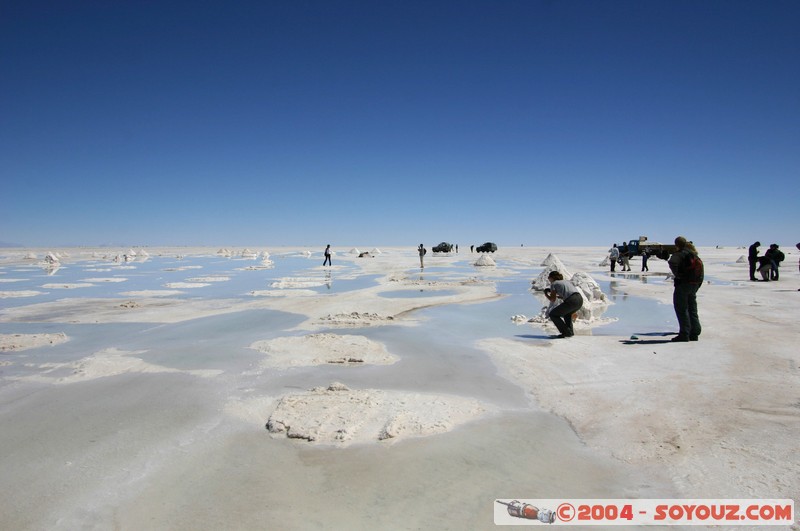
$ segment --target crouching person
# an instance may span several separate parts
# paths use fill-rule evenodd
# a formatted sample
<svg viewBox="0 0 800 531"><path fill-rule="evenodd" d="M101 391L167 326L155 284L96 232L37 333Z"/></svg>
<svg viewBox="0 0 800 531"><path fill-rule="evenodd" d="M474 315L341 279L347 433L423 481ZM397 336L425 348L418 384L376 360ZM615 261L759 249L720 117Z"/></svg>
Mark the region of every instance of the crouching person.
<svg viewBox="0 0 800 531"><path fill-rule="evenodd" d="M574 336L573 323L573 316L583 305L583 298L577 288L570 281L564 280L563 276L558 271L551 271L548 277L551 287L544 290L545 295L552 303L561 298L561 303L550 310L549 317L555 325L560 333L559 338Z"/></svg>

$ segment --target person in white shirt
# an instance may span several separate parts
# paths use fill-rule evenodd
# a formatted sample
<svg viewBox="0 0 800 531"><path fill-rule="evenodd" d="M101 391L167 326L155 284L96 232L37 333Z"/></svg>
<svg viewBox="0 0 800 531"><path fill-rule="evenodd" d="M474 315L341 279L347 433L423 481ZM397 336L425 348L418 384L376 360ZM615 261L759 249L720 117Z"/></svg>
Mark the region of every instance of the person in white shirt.
<svg viewBox="0 0 800 531"><path fill-rule="evenodd" d="M615 268L620 255L616 244L613 244L612 248L607 252L609 252L610 266L610 271L613 272L615 271Z"/></svg>

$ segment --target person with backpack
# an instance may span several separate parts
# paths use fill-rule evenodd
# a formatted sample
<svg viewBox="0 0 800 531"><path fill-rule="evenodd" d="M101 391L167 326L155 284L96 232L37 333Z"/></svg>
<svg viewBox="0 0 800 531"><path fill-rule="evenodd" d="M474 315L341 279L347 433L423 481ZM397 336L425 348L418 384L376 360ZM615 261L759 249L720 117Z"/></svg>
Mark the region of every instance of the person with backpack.
<svg viewBox="0 0 800 531"><path fill-rule="evenodd" d="M704 267L695 247L691 242L687 241L685 237L680 236L675 239L676 251L669 257L668 264L674 277L673 303L679 325L678 335L673 338L673 342L697 341L702 329L698 313L696 296L704 278Z"/></svg>
<svg viewBox="0 0 800 531"><path fill-rule="evenodd" d="M324 255L325 259L324 258L323 266L327 265L329 266L333 265L331 263L331 253L330 244L328 244L324 251Z"/></svg>
<svg viewBox="0 0 800 531"><path fill-rule="evenodd" d="M771 274L770 278L773 282L779 280L779 269L780 263L786 258L783 252L779 250L779 246L773 243L769 247L769 249L765 252L765 256L770 260L771 270Z"/></svg>
<svg viewBox="0 0 800 531"><path fill-rule="evenodd" d="M424 257L427 252L427 250L425 249L423 244L420 244L418 248L419 257L420 261L420 268L424 270Z"/></svg>

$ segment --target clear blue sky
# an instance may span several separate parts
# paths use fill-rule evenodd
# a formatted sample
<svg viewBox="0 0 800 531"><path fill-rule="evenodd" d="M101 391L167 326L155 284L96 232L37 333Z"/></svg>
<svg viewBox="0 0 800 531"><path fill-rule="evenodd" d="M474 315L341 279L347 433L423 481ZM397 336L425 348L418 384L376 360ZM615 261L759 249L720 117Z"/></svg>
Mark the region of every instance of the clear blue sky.
<svg viewBox="0 0 800 531"><path fill-rule="evenodd" d="M413 245L448 240L465 246L489 240L506 245L603 245L644 234L662 242L682 233L700 245L739 245L758 240L792 246L800 239L800 11L799 1L436 1L76 1L0 0L0 242L37 246L80 245Z"/></svg>

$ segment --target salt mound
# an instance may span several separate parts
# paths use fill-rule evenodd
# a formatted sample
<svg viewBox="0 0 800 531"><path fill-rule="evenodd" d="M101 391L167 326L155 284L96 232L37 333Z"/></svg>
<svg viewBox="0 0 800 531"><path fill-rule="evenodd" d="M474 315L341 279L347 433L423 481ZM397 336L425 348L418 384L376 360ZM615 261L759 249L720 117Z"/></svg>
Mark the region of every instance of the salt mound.
<svg viewBox="0 0 800 531"><path fill-rule="evenodd" d="M36 254L34 253L28 253L24 258L28 260L36 260L37 258Z"/></svg>
<svg viewBox="0 0 800 531"><path fill-rule="evenodd" d="M569 279L573 276L565 267L561 261L554 255L550 254L542 264L545 267L538 277L532 281L532 289L536 291L542 291L550 286L548 278L550 272L555 271L559 272L565 279Z"/></svg>
<svg viewBox="0 0 800 531"><path fill-rule="evenodd" d="M588 273L578 272L573 275L566 269L558 257L550 253L542 264L545 268L539 276L532 283L532 290L541 291L550 286L548 278L551 271L558 271L566 279L570 280L578 289L584 301L582 308L576 314L578 319L587 322L597 321L607 308L610 302L597 283ZM549 323L549 310L562 302L557 301L544 307L538 316L532 318L529 322L535 322L541 324Z"/></svg>
<svg viewBox="0 0 800 531"><path fill-rule="evenodd" d="M487 254L482 254L474 264L476 266L496 266L496 262Z"/></svg>
<svg viewBox="0 0 800 531"><path fill-rule="evenodd" d="M611 257L607 256L597 265L601 267L606 267L610 265L610 258Z"/></svg>
<svg viewBox="0 0 800 531"><path fill-rule="evenodd" d="M261 369L294 367L333 364L344 366L379 365L393 364L399 359L389 353L383 344L359 335L324 333L319 333L302 336L294 336L258 341L250 345L250 348L268 355L260 364Z"/></svg>
<svg viewBox="0 0 800 531"><path fill-rule="evenodd" d="M378 255L382 254L382 251L380 249L376 248L374 248L371 252L370 250L370 254L374 255Z"/></svg>
<svg viewBox="0 0 800 531"><path fill-rule="evenodd" d="M231 257L232 255L232 251L228 249L224 248L222 248L218 250L216 254L222 256L227 257Z"/></svg>
<svg viewBox="0 0 800 531"><path fill-rule="evenodd" d="M564 271L566 270L563 264L559 258L555 254L550 253L543 261L540 265L546 268L550 268L552 270Z"/></svg>
<svg viewBox="0 0 800 531"><path fill-rule="evenodd" d="M350 254L357 256L361 254L360 253L359 249L355 248L354 248L350 250Z"/></svg>
<svg viewBox="0 0 800 531"><path fill-rule="evenodd" d="M254 259L258 258L259 254L259 253L256 252L249 249L250 248L246 248L241 252L241 257L247 259Z"/></svg>
<svg viewBox="0 0 800 531"><path fill-rule="evenodd" d="M59 263L59 259L57 255L51 252L50 252L45 256L44 261L49 264L57 264Z"/></svg>
<svg viewBox="0 0 800 531"><path fill-rule="evenodd" d="M406 437L426 436L449 431L457 426L487 412L487 408L474 399L452 396L369 389L353 390L340 383L333 383L327 387L318 387L304 393L287 395L280 399L275 410L269 418L266 427L272 434L284 434L289 438L304 439L310 442L343 446L353 443L375 442Z"/></svg>
<svg viewBox="0 0 800 531"><path fill-rule="evenodd" d="M746 257L743 255L736 260L736 263L745 263L748 261Z"/></svg>
<svg viewBox="0 0 800 531"><path fill-rule="evenodd" d="M579 290L584 300L583 307L577 312L578 318L590 321L597 319L602 315L610 304L610 302L597 283L591 276L584 272L577 272L572 276L571 281Z"/></svg>

